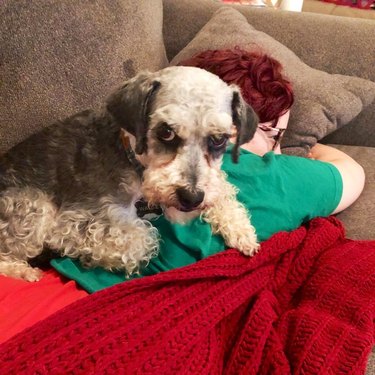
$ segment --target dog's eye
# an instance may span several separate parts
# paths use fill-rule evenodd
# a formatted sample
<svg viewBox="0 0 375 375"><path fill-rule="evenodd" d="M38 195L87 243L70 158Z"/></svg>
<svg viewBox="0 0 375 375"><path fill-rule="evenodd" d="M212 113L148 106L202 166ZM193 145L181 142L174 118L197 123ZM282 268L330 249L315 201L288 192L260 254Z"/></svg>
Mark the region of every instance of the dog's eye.
<svg viewBox="0 0 375 375"><path fill-rule="evenodd" d="M158 138L163 141L169 142L175 139L176 135L174 131L166 124L162 124L157 130L157 134L156 132Z"/></svg>
<svg viewBox="0 0 375 375"><path fill-rule="evenodd" d="M222 148L226 145L228 138L229 137L225 134L219 134L217 135L213 135L208 138L208 143L209 147L214 148L212 149L218 150Z"/></svg>

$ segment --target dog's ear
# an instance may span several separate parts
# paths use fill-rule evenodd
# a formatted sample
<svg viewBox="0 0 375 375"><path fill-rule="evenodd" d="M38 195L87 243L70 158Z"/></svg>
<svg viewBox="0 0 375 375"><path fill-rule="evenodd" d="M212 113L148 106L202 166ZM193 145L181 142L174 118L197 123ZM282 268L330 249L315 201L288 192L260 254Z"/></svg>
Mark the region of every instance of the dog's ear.
<svg viewBox="0 0 375 375"><path fill-rule="evenodd" d="M251 140L253 137L257 128L258 121L258 117L252 108L245 102L237 88L235 88L233 92L232 103L232 113L233 123L235 126L237 131L237 135L235 144L232 150L232 158L233 162L237 163L239 155L239 146Z"/></svg>
<svg viewBox="0 0 375 375"><path fill-rule="evenodd" d="M128 81L108 97L106 107L108 112L112 115L119 125L125 129L136 138L136 142L135 153L141 154L147 151L147 134L151 109L154 98L161 85L159 81L153 80L150 73L142 72L135 77Z"/></svg>

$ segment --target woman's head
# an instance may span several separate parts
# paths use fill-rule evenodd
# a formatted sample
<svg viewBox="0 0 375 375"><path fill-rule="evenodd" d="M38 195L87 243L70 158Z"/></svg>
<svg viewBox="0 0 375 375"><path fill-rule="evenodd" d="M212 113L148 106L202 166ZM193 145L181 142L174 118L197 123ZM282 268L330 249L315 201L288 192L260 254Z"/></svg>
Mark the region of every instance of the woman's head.
<svg viewBox="0 0 375 375"><path fill-rule="evenodd" d="M218 50L208 50L200 53L187 60L180 62L179 65L199 67L217 75L228 84L237 84L240 88L243 97L258 115L260 122L277 122L277 119L285 113L292 105L294 100L291 83L282 75L282 67L280 63L268 55L260 53L246 51L239 48L234 49Z"/></svg>

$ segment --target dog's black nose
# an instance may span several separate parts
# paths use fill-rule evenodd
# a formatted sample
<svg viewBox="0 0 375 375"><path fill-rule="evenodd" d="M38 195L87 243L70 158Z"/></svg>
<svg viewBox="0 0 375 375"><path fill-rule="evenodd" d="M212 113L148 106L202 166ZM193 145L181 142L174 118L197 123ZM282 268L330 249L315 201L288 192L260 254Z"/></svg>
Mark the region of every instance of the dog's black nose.
<svg viewBox="0 0 375 375"><path fill-rule="evenodd" d="M176 191L177 197L182 207L182 209L187 210L192 210L196 208L203 202L204 198L204 192L200 190L193 192L184 188L178 188Z"/></svg>

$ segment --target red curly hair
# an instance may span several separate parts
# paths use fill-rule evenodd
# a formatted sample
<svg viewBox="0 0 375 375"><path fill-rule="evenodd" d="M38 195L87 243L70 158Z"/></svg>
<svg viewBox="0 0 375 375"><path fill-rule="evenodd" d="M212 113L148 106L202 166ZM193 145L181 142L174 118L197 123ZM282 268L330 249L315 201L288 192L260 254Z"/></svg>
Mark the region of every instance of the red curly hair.
<svg viewBox="0 0 375 375"><path fill-rule="evenodd" d="M276 121L281 116L292 106L294 99L291 83L282 75L282 66L278 61L267 55L257 52L251 52L243 50L238 47L234 49L218 50L207 50L179 63L178 65L199 67L217 75L228 84L236 84L240 87L242 95L246 102L252 107L259 117L260 122Z"/></svg>

